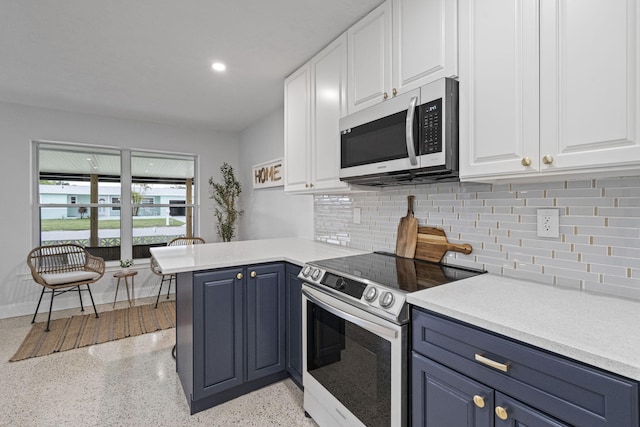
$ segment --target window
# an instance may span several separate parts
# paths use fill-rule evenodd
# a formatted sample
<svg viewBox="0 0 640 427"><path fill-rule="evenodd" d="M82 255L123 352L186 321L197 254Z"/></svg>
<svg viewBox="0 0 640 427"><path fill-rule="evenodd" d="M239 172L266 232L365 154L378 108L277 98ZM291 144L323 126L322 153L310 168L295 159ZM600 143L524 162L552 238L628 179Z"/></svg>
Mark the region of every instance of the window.
<svg viewBox="0 0 640 427"><path fill-rule="evenodd" d="M164 245L173 238L181 236L193 236L194 222L195 156L179 154L124 150L102 147L50 142L36 142L34 151L37 174L34 199L40 202L34 207L34 235L38 245L72 242L85 246L90 252L107 260L150 257L149 247Z"/></svg>

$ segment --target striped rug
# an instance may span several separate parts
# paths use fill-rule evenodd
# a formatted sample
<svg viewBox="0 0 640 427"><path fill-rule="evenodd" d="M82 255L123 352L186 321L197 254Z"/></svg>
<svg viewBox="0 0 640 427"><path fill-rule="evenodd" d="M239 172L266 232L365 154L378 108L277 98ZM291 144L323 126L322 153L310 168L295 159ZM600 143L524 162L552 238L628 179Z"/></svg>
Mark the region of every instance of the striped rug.
<svg viewBox="0 0 640 427"><path fill-rule="evenodd" d="M100 312L97 319L93 313L50 321L50 332L44 332L46 322L35 323L17 351L10 361L17 361L40 356L120 339L175 327L176 314L175 309L175 301L166 301L159 304L157 309L154 308L155 304L136 306L112 311Z"/></svg>

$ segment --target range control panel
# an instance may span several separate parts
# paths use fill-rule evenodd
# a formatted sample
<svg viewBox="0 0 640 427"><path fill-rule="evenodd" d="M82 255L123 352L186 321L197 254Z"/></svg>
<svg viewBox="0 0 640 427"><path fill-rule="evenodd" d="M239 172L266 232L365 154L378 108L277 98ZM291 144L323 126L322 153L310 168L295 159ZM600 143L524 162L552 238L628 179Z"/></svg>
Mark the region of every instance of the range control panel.
<svg viewBox="0 0 640 427"><path fill-rule="evenodd" d="M330 289L330 293L337 298L384 318L391 320L396 323L401 324L408 322L408 308L405 293L381 285L364 283L363 281L326 271L311 265L305 265L297 278L319 289Z"/></svg>

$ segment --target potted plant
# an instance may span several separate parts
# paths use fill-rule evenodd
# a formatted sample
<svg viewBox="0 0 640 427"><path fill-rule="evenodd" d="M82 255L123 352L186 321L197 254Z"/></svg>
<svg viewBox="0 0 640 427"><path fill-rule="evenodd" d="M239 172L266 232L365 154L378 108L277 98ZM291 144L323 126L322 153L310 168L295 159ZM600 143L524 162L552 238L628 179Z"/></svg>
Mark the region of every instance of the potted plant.
<svg viewBox="0 0 640 427"><path fill-rule="evenodd" d="M224 162L220 169L223 179L223 183L216 183L211 176L209 182L212 194L210 198L214 199L217 205L215 208L215 214L217 221L216 230L219 237L225 242L230 242L235 235L235 224L238 218L243 214L243 210L238 210L236 206L241 190L241 184L235 179L233 168L228 163Z"/></svg>
<svg viewBox="0 0 640 427"><path fill-rule="evenodd" d="M134 261L131 259L126 259L124 260L120 260L120 265L122 273L127 273L130 271L130 267L134 264Z"/></svg>

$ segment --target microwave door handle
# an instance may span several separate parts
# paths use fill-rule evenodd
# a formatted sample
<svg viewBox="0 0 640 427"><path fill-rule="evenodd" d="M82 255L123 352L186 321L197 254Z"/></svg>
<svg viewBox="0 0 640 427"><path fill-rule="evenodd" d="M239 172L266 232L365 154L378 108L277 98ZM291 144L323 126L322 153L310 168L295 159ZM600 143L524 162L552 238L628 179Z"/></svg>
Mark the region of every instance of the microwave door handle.
<svg viewBox="0 0 640 427"><path fill-rule="evenodd" d="M415 111L418 100L415 96L411 98L407 112L406 121L406 144L409 157L411 165L416 166L417 164L417 159L415 149L413 130L413 126Z"/></svg>

